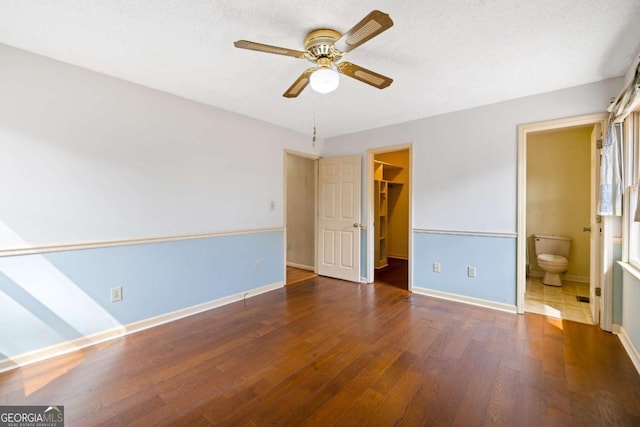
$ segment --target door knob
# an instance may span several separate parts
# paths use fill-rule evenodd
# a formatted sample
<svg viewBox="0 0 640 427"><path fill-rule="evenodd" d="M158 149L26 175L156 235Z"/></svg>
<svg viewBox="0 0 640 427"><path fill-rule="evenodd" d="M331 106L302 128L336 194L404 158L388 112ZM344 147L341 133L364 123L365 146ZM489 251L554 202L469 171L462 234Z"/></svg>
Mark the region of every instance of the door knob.
<svg viewBox="0 0 640 427"><path fill-rule="evenodd" d="M589 232L591 231L591 227L583 227L583 232Z"/></svg>
<svg viewBox="0 0 640 427"><path fill-rule="evenodd" d="M353 226L355 228L359 228L359 224L358 223L354 223Z"/></svg>

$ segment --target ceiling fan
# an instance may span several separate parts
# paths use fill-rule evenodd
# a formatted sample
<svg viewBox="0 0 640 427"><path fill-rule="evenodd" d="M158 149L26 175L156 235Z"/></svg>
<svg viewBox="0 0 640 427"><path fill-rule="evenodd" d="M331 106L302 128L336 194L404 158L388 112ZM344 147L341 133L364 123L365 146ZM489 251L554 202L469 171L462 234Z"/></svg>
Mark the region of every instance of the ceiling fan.
<svg viewBox="0 0 640 427"><path fill-rule="evenodd" d="M306 69L282 96L289 98L297 97L309 83L314 90L321 93L328 93L336 89L339 83L338 72L380 89L386 88L392 83L393 79L346 61L339 62L346 53L354 49L393 26L393 22L388 14L374 10L343 35L334 29L319 29L309 32L304 40L305 51L295 50L243 40L234 41L234 47L310 60L316 66Z"/></svg>

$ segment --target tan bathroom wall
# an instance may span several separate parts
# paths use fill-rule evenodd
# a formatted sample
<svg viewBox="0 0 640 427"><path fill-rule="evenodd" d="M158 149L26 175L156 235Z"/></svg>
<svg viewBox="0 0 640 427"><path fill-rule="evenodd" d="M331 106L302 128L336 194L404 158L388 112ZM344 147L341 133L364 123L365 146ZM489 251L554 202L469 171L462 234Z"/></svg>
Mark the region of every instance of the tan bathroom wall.
<svg viewBox="0 0 640 427"><path fill-rule="evenodd" d="M536 262L533 234L553 234L571 237L571 246L567 279L581 279L588 282L589 276L590 252L590 232L583 232L583 227L589 227L590 209L590 140L592 127L588 126L536 133L528 135L527 144L527 237L529 260L532 273L542 274Z"/></svg>
<svg viewBox="0 0 640 427"><path fill-rule="evenodd" d="M404 185L394 185L389 190L389 216L387 242L388 256L397 258L408 259L408 251L409 225L408 221L409 203L409 190L408 186L410 174L409 154L409 150L403 150L394 152L375 154L374 159L399 166L403 168L393 180L404 183Z"/></svg>
<svg viewBox="0 0 640 427"><path fill-rule="evenodd" d="M286 208L287 214L286 222L287 238L287 263L300 267L313 268L315 264L314 257L315 236L314 232L315 165L314 160L293 155L287 153L286 157L287 183L287 204Z"/></svg>

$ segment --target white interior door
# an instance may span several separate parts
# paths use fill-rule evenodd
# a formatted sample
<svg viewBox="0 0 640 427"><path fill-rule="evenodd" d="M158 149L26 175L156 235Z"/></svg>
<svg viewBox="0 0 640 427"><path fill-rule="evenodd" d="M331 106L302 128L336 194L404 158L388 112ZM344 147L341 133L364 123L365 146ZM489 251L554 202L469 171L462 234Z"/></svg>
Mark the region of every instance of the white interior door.
<svg viewBox="0 0 640 427"><path fill-rule="evenodd" d="M591 193L590 226L591 230L590 235L590 305L592 317L595 324L600 324L600 310L601 302L596 287L601 289L602 269L601 243L602 239L602 223L597 221L597 208L599 200L600 177L601 155L602 150L597 148L597 141L602 138L602 130L600 124L596 124L591 135Z"/></svg>
<svg viewBox="0 0 640 427"><path fill-rule="evenodd" d="M318 226L317 241L318 245L317 256L317 274L356 282L360 282L360 229L361 207L361 157L357 155L334 158L323 158L319 160Z"/></svg>

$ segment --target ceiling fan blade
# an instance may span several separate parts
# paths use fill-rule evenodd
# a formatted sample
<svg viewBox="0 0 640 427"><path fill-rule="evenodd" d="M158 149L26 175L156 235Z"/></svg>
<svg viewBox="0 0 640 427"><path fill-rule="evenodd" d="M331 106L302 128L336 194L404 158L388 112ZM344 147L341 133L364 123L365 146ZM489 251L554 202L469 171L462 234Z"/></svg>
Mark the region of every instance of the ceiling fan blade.
<svg viewBox="0 0 640 427"><path fill-rule="evenodd" d="M311 75L316 68L312 67L304 71L296 80L287 90L283 95L284 97L288 98L292 98L297 97L308 84L309 83L309 79Z"/></svg>
<svg viewBox="0 0 640 427"><path fill-rule="evenodd" d="M300 51L269 45L253 42L245 40L239 40L233 43L236 48L239 48L258 51L261 52L289 56L297 58L305 58L307 52Z"/></svg>
<svg viewBox="0 0 640 427"><path fill-rule="evenodd" d="M336 64L337 71L343 74L375 87L379 89L383 89L389 86L393 81L393 79L364 68L349 62L343 62Z"/></svg>
<svg viewBox="0 0 640 427"><path fill-rule="evenodd" d="M352 50L393 26L393 22L389 15L378 10L374 10L352 28L334 43L334 48L342 52L348 52Z"/></svg>

